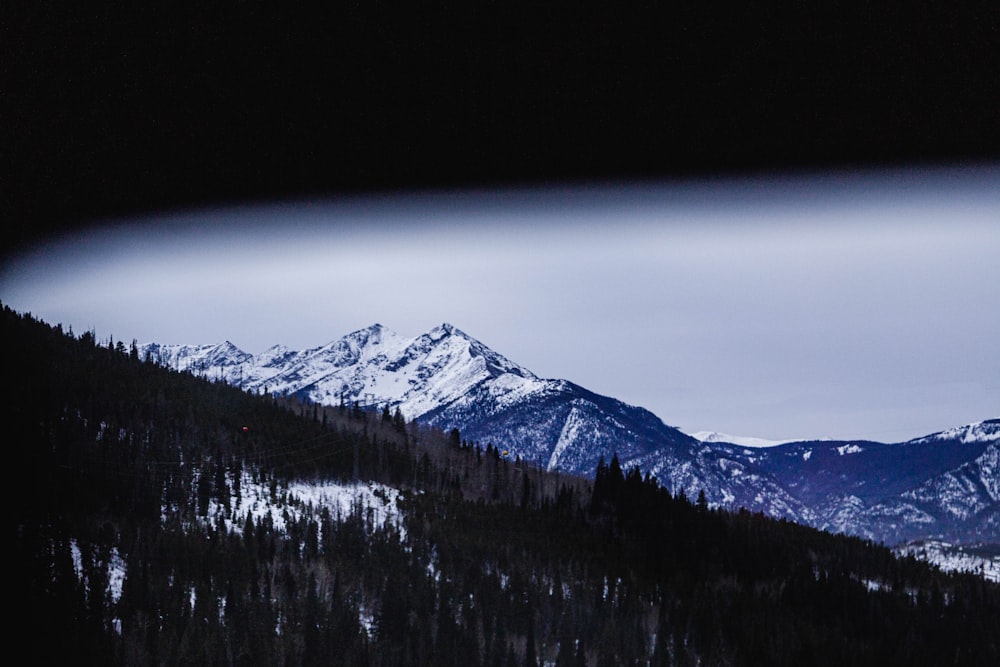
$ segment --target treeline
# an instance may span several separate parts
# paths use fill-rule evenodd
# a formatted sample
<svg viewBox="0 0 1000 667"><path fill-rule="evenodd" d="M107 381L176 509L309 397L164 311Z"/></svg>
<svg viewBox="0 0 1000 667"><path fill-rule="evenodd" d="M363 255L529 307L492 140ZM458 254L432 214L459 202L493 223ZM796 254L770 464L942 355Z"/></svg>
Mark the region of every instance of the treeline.
<svg viewBox="0 0 1000 667"><path fill-rule="evenodd" d="M3 364L13 392L4 402L12 473L19 479L10 518L15 560L12 635L36 664L207 665L737 665L1000 664L1000 587L973 575L947 575L917 560L896 558L882 546L752 514L711 510L703 500L672 495L649 476L602 460L592 481L554 474L505 455L502 443L477 443L407 421L396 411L307 404L294 397L258 395L147 363L130 346L64 330L3 308ZM401 522L372 523L368 507L356 506L349 513L292 504L287 492L290 483L375 481L401 490ZM275 513L253 514L244 510L252 489L267 489Z"/></svg>

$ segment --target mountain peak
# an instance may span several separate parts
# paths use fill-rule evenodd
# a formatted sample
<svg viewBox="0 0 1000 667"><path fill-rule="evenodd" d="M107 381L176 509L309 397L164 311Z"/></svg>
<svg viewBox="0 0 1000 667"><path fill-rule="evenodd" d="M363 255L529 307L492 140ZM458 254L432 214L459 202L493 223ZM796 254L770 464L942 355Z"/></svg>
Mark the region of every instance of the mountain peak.
<svg viewBox="0 0 1000 667"><path fill-rule="evenodd" d="M468 339L472 338L453 325L445 321L428 332L428 335L436 340L444 337L453 335Z"/></svg>
<svg viewBox="0 0 1000 667"><path fill-rule="evenodd" d="M384 326L380 323L375 323L367 327L355 331L327 345L340 346L346 341L354 341L355 344L362 346L366 345L369 341L378 342L388 337L389 338L395 337L395 333Z"/></svg>
<svg viewBox="0 0 1000 667"><path fill-rule="evenodd" d="M352 333L356 334L371 335L373 334L378 335L385 333L389 330L380 323L374 323L369 326Z"/></svg>

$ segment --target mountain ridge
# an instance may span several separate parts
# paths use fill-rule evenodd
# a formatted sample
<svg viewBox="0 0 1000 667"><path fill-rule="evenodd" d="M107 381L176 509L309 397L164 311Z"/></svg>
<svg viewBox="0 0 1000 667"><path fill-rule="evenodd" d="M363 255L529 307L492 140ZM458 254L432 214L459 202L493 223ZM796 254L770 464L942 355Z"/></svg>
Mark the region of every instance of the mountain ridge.
<svg viewBox="0 0 1000 667"><path fill-rule="evenodd" d="M712 506L745 509L822 528L894 543L908 540L941 539L957 543L986 540L1000 542L1000 494L987 476L995 473L989 454L1000 439L1000 420L984 420L897 443L833 439L770 441L702 433L700 439L669 425L648 410L591 391L568 380L540 378L447 321L416 337L404 337L377 323L317 347L296 351L277 344L259 355L246 354L228 341L215 345L161 345L153 343L140 346L140 354L157 363L228 382L246 390L292 396L326 405L352 403L364 408L398 410L407 418L448 430L456 427L467 440L495 446L540 468L592 476L600 461L618 457L623 468L637 468L655 477L673 493L704 494ZM928 488L946 492L947 502L931 503Z"/></svg>

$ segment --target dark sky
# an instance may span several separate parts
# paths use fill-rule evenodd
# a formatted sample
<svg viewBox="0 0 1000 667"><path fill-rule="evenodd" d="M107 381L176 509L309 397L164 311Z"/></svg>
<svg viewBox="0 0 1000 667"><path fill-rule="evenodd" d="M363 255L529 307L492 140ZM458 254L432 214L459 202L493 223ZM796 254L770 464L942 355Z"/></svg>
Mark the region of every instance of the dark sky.
<svg viewBox="0 0 1000 667"><path fill-rule="evenodd" d="M0 13L0 80L3 135L2 213L10 244L92 219L206 204L401 189L643 179L991 160L1000 155L1000 9L995 1L911 2L897 9L866 2L634 3L516 3L449 0L401 12L374 2L333 3L325 12L247 5L185 9L171 2L5 3Z"/></svg>

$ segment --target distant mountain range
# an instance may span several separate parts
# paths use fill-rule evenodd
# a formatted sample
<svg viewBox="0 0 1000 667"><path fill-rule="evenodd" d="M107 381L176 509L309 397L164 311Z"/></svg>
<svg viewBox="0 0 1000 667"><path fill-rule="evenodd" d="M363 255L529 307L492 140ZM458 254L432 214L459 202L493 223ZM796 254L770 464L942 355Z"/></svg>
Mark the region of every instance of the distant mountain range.
<svg viewBox="0 0 1000 667"><path fill-rule="evenodd" d="M277 345L258 355L247 354L228 342L211 345L141 345L139 355L167 366L233 384L248 390L298 397L326 405L346 404L400 411L406 418L447 430L458 428L464 439L495 446L547 469L592 476L600 460L610 461L615 454L625 470L637 466L673 491L693 497L703 491L709 504L732 509L742 508L836 532L853 534L891 545L929 539L960 543L1000 542L1000 419L991 419L901 443L821 440L777 443L705 432L695 437L670 426L648 410L594 393L567 380L540 378L448 323L414 338L405 338L376 323L323 346L299 351Z"/></svg>

